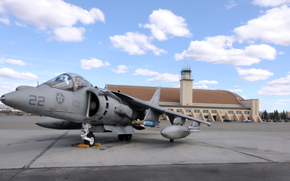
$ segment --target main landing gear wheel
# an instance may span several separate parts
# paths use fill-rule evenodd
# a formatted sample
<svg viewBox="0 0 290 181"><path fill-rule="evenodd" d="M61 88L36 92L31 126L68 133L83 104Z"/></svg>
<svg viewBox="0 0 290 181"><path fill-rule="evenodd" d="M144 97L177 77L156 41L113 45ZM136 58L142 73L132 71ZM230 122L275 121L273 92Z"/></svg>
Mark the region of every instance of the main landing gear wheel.
<svg viewBox="0 0 290 181"><path fill-rule="evenodd" d="M125 138L124 135L118 135L119 142L120 141L124 141Z"/></svg>
<svg viewBox="0 0 290 181"><path fill-rule="evenodd" d="M170 142L174 142L174 139L170 139Z"/></svg>
<svg viewBox="0 0 290 181"><path fill-rule="evenodd" d="M119 142L120 141L125 141L123 140L130 141L132 137L132 134L125 134L121 135L118 135Z"/></svg>
<svg viewBox="0 0 290 181"><path fill-rule="evenodd" d="M126 141L130 141L132 137L132 134L127 134L126 136L125 134L125 139Z"/></svg>
<svg viewBox="0 0 290 181"><path fill-rule="evenodd" d="M88 135L87 133L87 137L91 140L90 141L86 140L84 140L84 144L89 145L91 147L94 145L95 141L95 137L93 133L91 132L90 131Z"/></svg>

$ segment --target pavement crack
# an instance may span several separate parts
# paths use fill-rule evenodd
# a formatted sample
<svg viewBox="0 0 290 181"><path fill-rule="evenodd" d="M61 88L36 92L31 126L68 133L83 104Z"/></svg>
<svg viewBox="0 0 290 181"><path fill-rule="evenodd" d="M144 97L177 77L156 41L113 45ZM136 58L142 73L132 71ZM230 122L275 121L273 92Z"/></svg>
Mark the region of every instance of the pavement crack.
<svg viewBox="0 0 290 181"><path fill-rule="evenodd" d="M250 151L248 150L244 150L232 148L228 148L220 146L218 146L202 142L200 143L205 144L202 146L206 146L211 147L224 149L229 150L243 154L249 156L264 160L268 162L275 163L274 161L258 156L243 152L244 151Z"/></svg>
<svg viewBox="0 0 290 181"><path fill-rule="evenodd" d="M11 177L8 181L10 181L22 172L25 170L23 169L21 169L21 170Z"/></svg>
<svg viewBox="0 0 290 181"><path fill-rule="evenodd" d="M241 153L245 155L255 157L269 162L274 163L276 163L274 161L261 157L254 155L246 153L240 151L232 150L237 152L240 153ZM231 150L231 149L230 148L230 150Z"/></svg>
<svg viewBox="0 0 290 181"><path fill-rule="evenodd" d="M58 141L62 138L67 135L68 131L67 131L64 133L55 140L50 144L42 151L27 164L23 166L25 167L22 168L26 169L30 168L31 164L33 163L40 157L48 150Z"/></svg>

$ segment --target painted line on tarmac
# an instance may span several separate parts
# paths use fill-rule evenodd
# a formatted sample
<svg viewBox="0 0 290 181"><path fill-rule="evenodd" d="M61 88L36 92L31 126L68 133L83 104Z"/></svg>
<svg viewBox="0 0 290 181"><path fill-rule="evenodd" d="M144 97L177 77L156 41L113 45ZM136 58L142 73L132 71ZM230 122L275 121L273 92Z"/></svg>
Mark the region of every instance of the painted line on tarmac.
<svg viewBox="0 0 290 181"><path fill-rule="evenodd" d="M208 143L198 144L194 144L193 142L193 145L201 146L206 147L218 148L225 149L237 152L242 154L246 154L244 155L255 157L266 161L269 162L275 163L274 161L258 156L247 153L243 153L246 152L251 152L265 154L273 155L278 156L288 157L288 155L284 154L270 153L262 152L253 150L249 150L236 148L228 148L214 145L206 144Z"/></svg>
<svg viewBox="0 0 290 181"><path fill-rule="evenodd" d="M62 138L67 135L68 131L67 131L64 133L59 137L55 140L49 145L41 152L27 164L22 168L27 169L32 165L30 164L32 164L40 157L49 149L58 141Z"/></svg>

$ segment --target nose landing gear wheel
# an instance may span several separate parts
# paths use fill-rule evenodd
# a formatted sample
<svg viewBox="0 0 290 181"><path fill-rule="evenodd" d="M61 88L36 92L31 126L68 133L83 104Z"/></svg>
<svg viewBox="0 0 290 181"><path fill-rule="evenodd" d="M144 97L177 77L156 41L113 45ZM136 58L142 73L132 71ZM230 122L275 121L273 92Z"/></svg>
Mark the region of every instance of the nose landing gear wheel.
<svg viewBox="0 0 290 181"><path fill-rule="evenodd" d="M91 147L94 145L95 141L95 137L93 133L91 132L90 131L87 135L87 136L90 140L91 141L85 140L84 139L84 144L86 144L90 146Z"/></svg>

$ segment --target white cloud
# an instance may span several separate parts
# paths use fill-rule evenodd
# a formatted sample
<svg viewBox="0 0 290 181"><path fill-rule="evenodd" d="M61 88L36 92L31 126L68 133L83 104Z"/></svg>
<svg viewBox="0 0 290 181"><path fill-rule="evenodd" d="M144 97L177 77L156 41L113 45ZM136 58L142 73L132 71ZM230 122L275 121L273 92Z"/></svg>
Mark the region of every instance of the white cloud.
<svg viewBox="0 0 290 181"><path fill-rule="evenodd" d="M217 36L215 37L208 37L202 41L191 41L190 45L188 50L184 50L181 54L175 54L175 59L180 60L185 58L190 59L194 59L198 61L205 61L210 63L221 64L240 65L238 66L245 65L251 65L255 63L260 63L261 59L274 60L276 56L277 52L274 48L268 45L263 44L259 45L252 45L248 46L243 49L237 49L233 48L234 37L230 36Z"/></svg>
<svg viewBox="0 0 290 181"><path fill-rule="evenodd" d="M200 85L196 86L193 86L193 89L208 89L210 88L206 85Z"/></svg>
<svg viewBox="0 0 290 181"><path fill-rule="evenodd" d="M269 78L269 77L274 75L273 73L266 70L251 68L253 69L244 69L237 67L236 70L237 70L239 75L242 80L251 81L265 80Z"/></svg>
<svg viewBox="0 0 290 181"><path fill-rule="evenodd" d="M192 35L188 29L187 28L187 24L185 23L185 19L180 16L176 16L175 14L168 10L162 9L158 9L160 10L154 10L150 16L149 17L149 23L146 24L142 27L151 29L151 32L154 37L155 38L161 41L166 40L168 39L167 35L182 37L191 37ZM139 23L139 27L143 26Z"/></svg>
<svg viewBox="0 0 290 181"><path fill-rule="evenodd" d="M10 25L10 23L9 19L5 18L1 18L0 16L0 22L1 22L7 25Z"/></svg>
<svg viewBox="0 0 290 181"><path fill-rule="evenodd" d="M229 91L237 93L239 92L243 92L243 90L241 89L232 89L234 90L229 90Z"/></svg>
<svg viewBox="0 0 290 181"><path fill-rule="evenodd" d="M139 75L146 76L157 75L160 73L152 71L151 71L147 69L143 69L137 68L139 69L136 69L134 74L132 75Z"/></svg>
<svg viewBox="0 0 290 181"><path fill-rule="evenodd" d="M0 96L9 92L15 91L15 88L21 85L33 86L37 86L37 82L34 80L30 81L32 80L22 80L16 79L14 80L8 79L4 80L1 80L0 83ZM31 83L32 82L34 83Z"/></svg>
<svg viewBox="0 0 290 181"><path fill-rule="evenodd" d="M4 57L4 62L8 64L16 65L20 66L24 66L27 64L25 63L24 62L20 60L10 59L5 59Z"/></svg>
<svg viewBox="0 0 290 181"><path fill-rule="evenodd" d="M35 75L31 73L23 73L17 72L11 69L7 68L4 68L0 69L0 78L16 79L36 79L39 78Z"/></svg>
<svg viewBox="0 0 290 181"><path fill-rule="evenodd" d="M211 84L218 84L218 82L216 81L202 80L198 82L193 83L196 85L200 85Z"/></svg>
<svg viewBox="0 0 290 181"><path fill-rule="evenodd" d="M89 59L91 60L82 59L81 61L81 65L82 69L86 69L97 68L101 67L108 66L111 64L106 61L104 64L101 60L100 60L93 58Z"/></svg>
<svg viewBox="0 0 290 181"><path fill-rule="evenodd" d="M44 30L48 28L54 29L57 28L65 28L63 27L71 28L79 22L83 24L90 24L100 21L105 22L105 17L102 11L96 8L93 8L89 11L85 10L78 6L68 3L67 3L62 0L25 0L27 1L19 0L2 0L0 4L0 13L7 15L11 15L28 24L34 25L40 29ZM58 40L70 41L76 41L75 37L68 38L67 35L61 34L66 37L59 37L60 33L55 37L58 37ZM58 29L53 32L58 32Z"/></svg>
<svg viewBox="0 0 290 181"><path fill-rule="evenodd" d="M81 28L71 27L64 27L60 28L55 28L54 31L55 37L53 38L60 41L64 41L68 42L71 41L75 42L82 41L84 39L83 35L85 31L85 28L79 27Z"/></svg>
<svg viewBox="0 0 290 181"><path fill-rule="evenodd" d="M210 88L206 85L208 84L212 84L210 85L214 84L218 84L218 82L216 81L202 80L201 81L195 82L194 81L193 89L208 89Z"/></svg>
<svg viewBox="0 0 290 181"><path fill-rule="evenodd" d="M15 25L19 26L20 27L25 27L28 26L17 21L15 21Z"/></svg>
<svg viewBox="0 0 290 181"><path fill-rule="evenodd" d="M272 6L270 7L278 6L284 4L290 3L290 0L254 0L253 3L255 5L261 6L263 7L267 7Z"/></svg>
<svg viewBox="0 0 290 181"><path fill-rule="evenodd" d="M262 87L262 89L257 92L260 95L264 94L265 95L273 96L278 95L290 95L290 75L287 76L287 77L274 80L267 83L268 85L269 86Z"/></svg>
<svg viewBox="0 0 290 181"><path fill-rule="evenodd" d="M275 103L275 104L286 105L288 101L289 103L290 101L290 99L278 99Z"/></svg>
<svg viewBox="0 0 290 181"><path fill-rule="evenodd" d="M284 45L286 46L290 45L290 8L286 5L282 5L284 6L274 8L266 11L265 15L259 17L251 20L247 22L247 24L234 29L234 31L239 39L242 40L256 40L260 39L264 42L268 42L280 45ZM273 1L271 2L275 2L277 1Z"/></svg>
<svg viewBox="0 0 290 181"><path fill-rule="evenodd" d="M152 38L150 38L143 34L141 34L137 32L128 32L124 34L126 35L120 35L110 36L110 39L113 44L114 47L121 48L126 52L127 52L131 55L141 55L146 53L146 51L150 51L151 49L155 55L159 55L162 53L167 53L165 50L157 48L155 45L151 44Z"/></svg>
<svg viewBox="0 0 290 181"><path fill-rule="evenodd" d="M179 75L175 74L165 73L162 74L157 72L151 71L147 69L143 69L137 68L139 69L136 69L134 74L133 75L150 76L156 75L156 77L149 79L145 80L147 81L160 82L175 82L180 80L180 79Z"/></svg>
<svg viewBox="0 0 290 181"><path fill-rule="evenodd" d="M179 75L175 74L163 73L165 74L159 74L155 77L150 79L145 80L147 81L160 82L174 82L179 81L180 77L179 79Z"/></svg>
<svg viewBox="0 0 290 181"><path fill-rule="evenodd" d="M225 6L227 7L225 8L230 9L236 6L238 4L234 1L229 1L228 5Z"/></svg>
<svg viewBox="0 0 290 181"><path fill-rule="evenodd" d="M118 74L125 73L127 72L128 67L124 65L118 65L117 70L113 69L111 69L112 71Z"/></svg>
<svg viewBox="0 0 290 181"><path fill-rule="evenodd" d="M281 102L290 102L290 99L279 99L276 101Z"/></svg>

